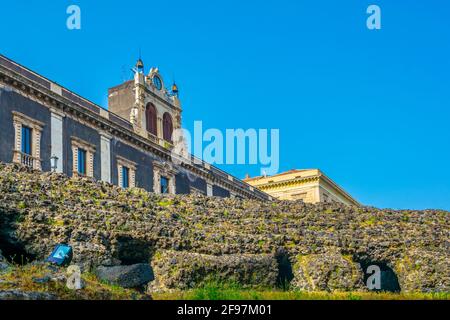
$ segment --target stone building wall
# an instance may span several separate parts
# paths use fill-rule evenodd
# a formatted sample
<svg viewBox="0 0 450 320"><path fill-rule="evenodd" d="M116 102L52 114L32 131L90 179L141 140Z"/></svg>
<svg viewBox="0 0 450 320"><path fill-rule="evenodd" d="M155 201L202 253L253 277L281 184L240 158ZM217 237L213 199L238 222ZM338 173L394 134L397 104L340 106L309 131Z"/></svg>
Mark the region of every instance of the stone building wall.
<svg viewBox="0 0 450 320"><path fill-rule="evenodd" d="M126 158L131 161L136 163L136 187L142 188L150 192L154 191L153 188L153 162L156 158L155 156L148 153L143 152L121 141L114 137L111 141L111 150L112 158L111 162L112 174L112 183L118 186L118 180L117 157L118 156Z"/></svg>
<svg viewBox="0 0 450 320"><path fill-rule="evenodd" d="M43 128L41 138L40 155L42 169L46 171L50 170L50 154L51 150L50 143L50 134L51 130L50 125L50 114L49 110L38 103L23 96L11 88L0 83L0 153L0 161L11 162L13 158L13 151L15 148L15 132L13 124L13 111L21 113L29 117L37 120L46 124Z"/></svg>
<svg viewBox="0 0 450 320"><path fill-rule="evenodd" d="M125 119L128 119L130 115L130 110L134 103L134 96L133 94L134 82L130 80L118 86L108 89L108 106L110 110L114 110L114 113Z"/></svg>
<svg viewBox="0 0 450 320"><path fill-rule="evenodd" d="M227 190L219 186L215 185L213 187L213 195L219 197L230 197L230 192Z"/></svg>
<svg viewBox="0 0 450 320"><path fill-rule="evenodd" d="M93 128L83 124L69 117L64 117L63 122L63 135L64 157L63 163L64 165L64 172L69 176L73 176L73 166L74 156L76 157L78 155L73 155L72 148L72 138L75 137L87 142L95 147L94 159L93 166L94 174L93 178L100 180L101 178L100 140L100 135L97 130Z"/></svg>

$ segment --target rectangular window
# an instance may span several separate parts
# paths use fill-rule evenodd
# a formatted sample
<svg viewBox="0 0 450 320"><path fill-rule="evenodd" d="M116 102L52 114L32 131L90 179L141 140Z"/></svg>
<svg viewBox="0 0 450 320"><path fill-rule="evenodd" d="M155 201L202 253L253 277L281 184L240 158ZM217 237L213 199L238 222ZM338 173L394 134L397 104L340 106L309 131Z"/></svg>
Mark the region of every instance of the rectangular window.
<svg viewBox="0 0 450 320"><path fill-rule="evenodd" d="M87 151L80 148L78 148L78 173L84 175L86 175L87 171L86 165Z"/></svg>
<svg viewBox="0 0 450 320"><path fill-rule="evenodd" d="M25 154L30 155L32 154L32 129L26 126L22 126L22 130L21 135L22 133L21 141L22 143L21 148L21 152Z"/></svg>
<svg viewBox="0 0 450 320"><path fill-rule="evenodd" d="M169 179L165 177L162 176L160 180L161 180L161 192L162 194L166 194L169 193Z"/></svg>
<svg viewBox="0 0 450 320"><path fill-rule="evenodd" d="M128 168L124 166L122 168L122 187L124 188L128 188L129 186L129 168Z"/></svg>

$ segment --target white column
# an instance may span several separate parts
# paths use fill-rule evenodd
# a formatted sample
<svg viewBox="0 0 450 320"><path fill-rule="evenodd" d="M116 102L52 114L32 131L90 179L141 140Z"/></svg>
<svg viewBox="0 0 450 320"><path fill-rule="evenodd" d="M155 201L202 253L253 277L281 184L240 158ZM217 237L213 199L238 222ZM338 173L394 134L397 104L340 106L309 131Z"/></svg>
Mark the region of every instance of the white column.
<svg viewBox="0 0 450 320"><path fill-rule="evenodd" d="M318 203L321 202L320 191L320 185L316 187L315 190L315 196L314 203Z"/></svg>
<svg viewBox="0 0 450 320"><path fill-rule="evenodd" d="M158 116L157 119L157 137L161 139L163 139L163 122L162 117Z"/></svg>
<svg viewBox="0 0 450 320"><path fill-rule="evenodd" d="M155 168L154 170L153 185L153 191L155 194L159 194L161 193L160 178L160 173L159 169Z"/></svg>
<svg viewBox="0 0 450 320"><path fill-rule="evenodd" d="M207 196L213 196L213 188L212 184L208 183L207 186Z"/></svg>
<svg viewBox="0 0 450 320"><path fill-rule="evenodd" d="M172 194L176 194L176 177L174 174L171 178L170 176L169 183L169 193Z"/></svg>
<svg viewBox="0 0 450 320"><path fill-rule="evenodd" d="M51 114L51 157L56 156L58 159L57 165L56 172L61 173L63 172L63 165L64 161L63 154L63 115L52 111Z"/></svg>
<svg viewBox="0 0 450 320"><path fill-rule="evenodd" d="M111 153L110 146L111 136L108 135L104 133L101 133L101 148L100 152L101 166L101 180L106 182L111 183Z"/></svg>

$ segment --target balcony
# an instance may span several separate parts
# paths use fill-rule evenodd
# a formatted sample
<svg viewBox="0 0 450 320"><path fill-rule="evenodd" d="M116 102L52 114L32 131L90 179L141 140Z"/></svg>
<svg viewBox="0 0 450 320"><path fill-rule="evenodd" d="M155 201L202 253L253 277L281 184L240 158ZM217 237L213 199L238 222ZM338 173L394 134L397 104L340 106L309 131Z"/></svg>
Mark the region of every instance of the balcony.
<svg viewBox="0 0 450 320"><path fill-rule="evenodd" d="M155 143L158 143L159 142L159 138L155 135L149 132L149 131L145 131L147 132L147 138L151 141Z"/></svg>
<svg viewBox="0 0 450 320"><path fill-rule="evenodd" d="M32 168L34 168L34 160L32 156L25 154L21 154L21 163L26 166Z"/></svg>
<svg viewBox="0 0 450 320"><path fill-rule="evenodd" d="M35 169L41 169L40 162L40 160L28 154L15 150L14 153L14 160L13 162L22 164L23 165L30 168Z"/></svg>

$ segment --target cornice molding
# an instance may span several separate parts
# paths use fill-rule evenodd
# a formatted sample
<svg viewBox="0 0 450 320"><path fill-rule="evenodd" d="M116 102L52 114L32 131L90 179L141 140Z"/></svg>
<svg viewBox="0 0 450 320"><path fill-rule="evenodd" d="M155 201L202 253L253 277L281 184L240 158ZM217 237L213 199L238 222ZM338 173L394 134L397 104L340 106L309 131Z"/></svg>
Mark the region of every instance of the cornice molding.
<svg viewBox="0 0 450 320"><path fill-rule="evenodd" d="M42 131L45 126L45 123L43 123L37 120L25 115L21 113L16 111L12 111L13 119L14 122L19 122L29 126L40 131Z"/></svg>
<svg viewBox="0 0 450 320"><path fill-rule="evenodd" d="M268 190L289 186L293 186L300 185L320 180L320 175L316 175L316 176L307 177L294 179L292 180L281 181L277 182L267 183L257 186L256 187L262 190Z"/></svg>
<svg viewBox="0 0 450 320"><path fill-rule="evenodd" d="M116 161L118 165L121 165L133 170L136 171L137 165L138 167L137 163L134 162L130 160L120 156L116 155Z"/></svg>
<svg viewBox="0 0 450 320"><path fill-rule="evenodd" d="M86 141L74 136L71 136L71 141L73 146L75 146L79 148L85 149L90 152L94 154L96 150L96 146Z"/></svg>
<svg viewBox="0 0 450 320"><path fill-rule="evenodd" d="M359 202L352 198L349 194L330 179L323 174L319 170L319 174L312 176L299 178L295 178L291 180L288 180L276 182L270 182L259 185L254 186L258 188L263 191L267 191L274 190L286 187L293 187L302 185L313 182L321 182L325 183L335 190L335 192L342 196L348 201L355 205L360 206Z"/></svg>

